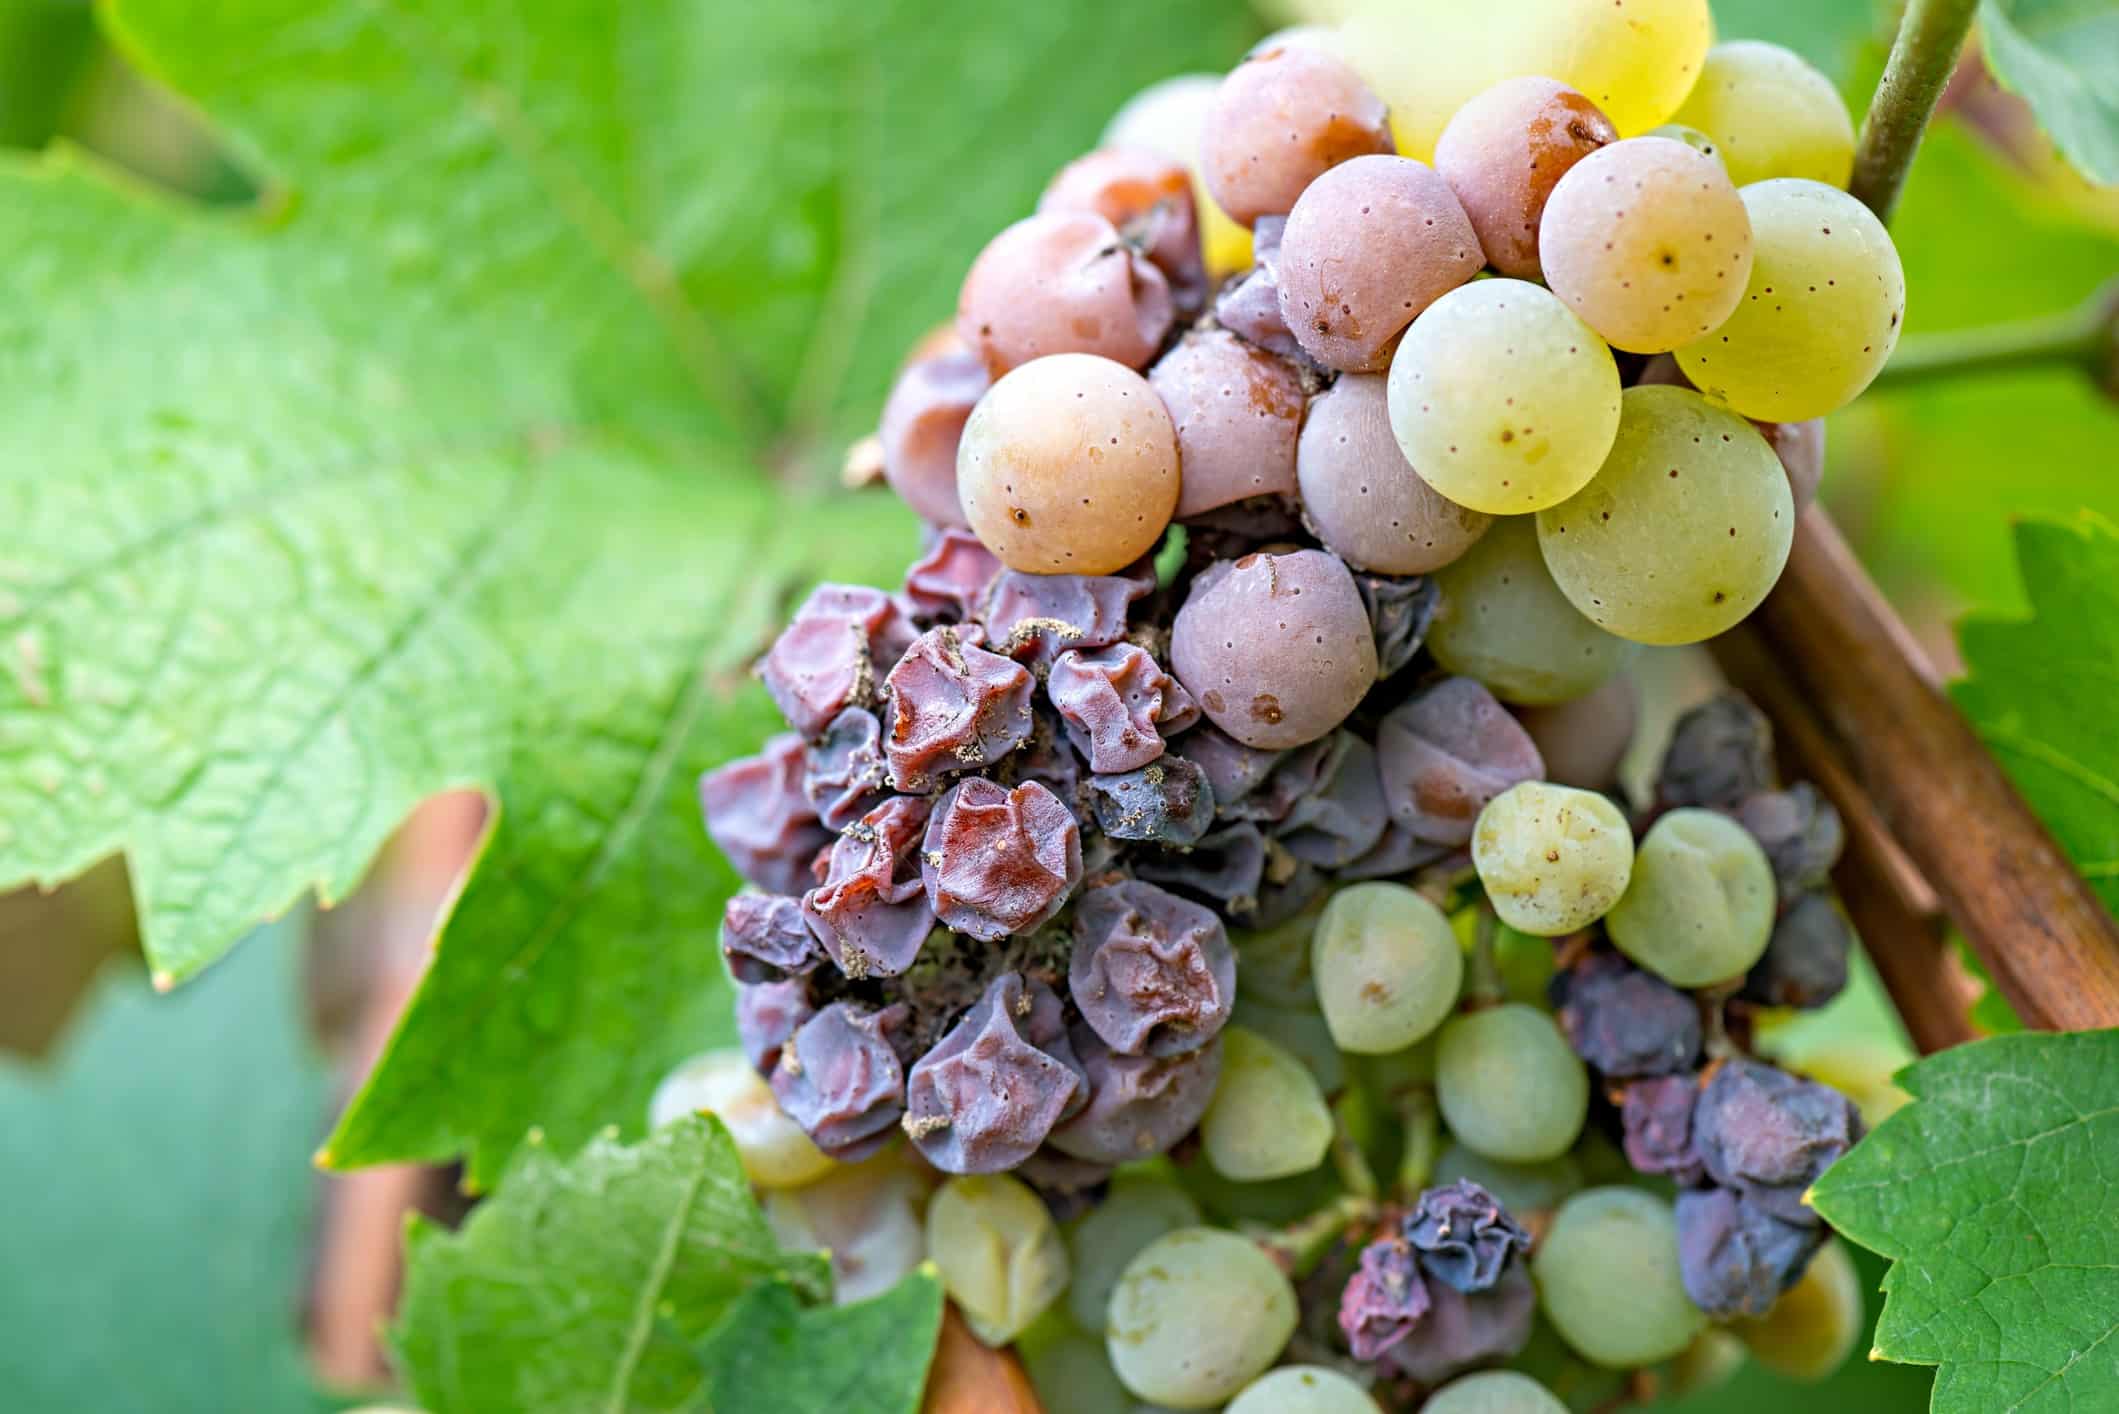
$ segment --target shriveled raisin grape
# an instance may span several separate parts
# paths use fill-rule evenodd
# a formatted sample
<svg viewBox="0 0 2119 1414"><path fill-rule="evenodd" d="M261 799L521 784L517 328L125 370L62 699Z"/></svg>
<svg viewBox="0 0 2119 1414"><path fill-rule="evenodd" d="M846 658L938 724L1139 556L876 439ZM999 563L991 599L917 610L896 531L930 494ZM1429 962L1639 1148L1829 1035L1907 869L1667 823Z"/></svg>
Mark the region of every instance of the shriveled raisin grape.
<svg viewBox="0 0 2119 1414"><path fill-rule="evenodd" d="M902 1125L918 1150L938 1168L951 1173L992 1173L1015 1167L1035 1152L1060 1119L1088 1102L1088 1080L1068 1040L1059 999L1046 984L1009 971L993 979L978 1002L912 1067L907 1079L907 1109Z"/></svg>
<svg viewBox="0 0 2119 1414"><path fill-rule="evenodd" d="M1220 920L1210 911L1144 881L1122 880L1087 891L1076 911L1068 985L1087 1023L1115 1050L1130 1054L1174 1054L1202 1046L1226 1021L1235 996L1235 954Z"/></svg>
<svg viewBox="0 0 2119 1414"><path fill-rule="evenodd" d="M921 883L917 849L932 803L915 797L893 796L855 822L832 844L823 880L802 897L802 912L810 928L843 973L854 978L897 975L911 965L936 920Z"/></svg>
<svg viewBox="0 0 2119 1414"><path fill-rule="evenodd" d="M758 755L738 759L701 775L699 793L709 835L739 874L756 886L771 893L798 894L810 885L810 863L830 838L802 789L806 752L801 738L790 732L771 737Z"/></svg>
<svg viewBox="0 0 2119 1414"><path fill-rule="evenodd" d="M882 591L866 586L824 584L815 588L759 664L759 676L790 725L805 738L817 735L846 706L871 703L882 675L905 649L913 635L897 604Z"/></svg>
<svg viewBox="0 0 2119 1414"><path fill-rule="evenodd" d="M971 777L946 793L929 821L921 858L921 872L929 901L940 920L951 929L989 941L1034 929L1058 912L1082 877L1080 829L1073 815L1044 785L1029 781L1010 790L984 777Z"/></svg>
<svg viewBox="0 0 2119 1414"><path fill-rule="evenodd" d="M936 789L942 776L997 762L1027 738L1031 729L1032 677L1019 663L976 646L964 630L944 626L921 635L891 671L888 680L889 701L884 749L893 787L916 794Z"/></svg>

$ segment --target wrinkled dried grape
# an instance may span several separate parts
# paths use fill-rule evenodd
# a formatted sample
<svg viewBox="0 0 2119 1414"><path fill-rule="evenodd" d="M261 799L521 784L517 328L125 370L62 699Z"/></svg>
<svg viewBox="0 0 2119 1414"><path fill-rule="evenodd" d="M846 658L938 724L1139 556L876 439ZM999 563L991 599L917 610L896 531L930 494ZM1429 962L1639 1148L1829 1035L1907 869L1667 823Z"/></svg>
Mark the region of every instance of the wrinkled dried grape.
<svg viewBox="0 0 2119 1414"><path fill-rule="evenodd" d="M1054 660L1046 684L1046 693L1065 724L1068 737L1096 773L1128 772L1147 765L1165 753L1164 735L1183 729L1197 719L1199 709L1182 687L1160 667L1150 653L1131 643L1093 649L1069 649Z"/></svg>
<svg viewBox="0 0 2119 1414"><path fill-rule="evenodd" d="M930 801L896 795L869 812L833 841L822 881L802 897L802 912L812 931L844 974L854 977L900 974L913 962L936 919L921 883L917 850L923 828L929 824Z"/></svg>
<svg viewBox="0 0 2119 1414"><path fill-rule="evenodd" d="M709 835L739 874L759 888L771 893L799 894L810 885L810 862L830 838L801 789L805 759L803 741L791 732L770 737L758 755L738 759L701 775L699 793Z"/></svg>
<svg viewBox="0 0 2119 1414"><path fill-rule="evenodd" d="M740 983L764 982L807 973L822 959L817 940L805 922L798 899L790 896L742 893L731 898L725 908L721 932L721 946L732 976Z"/></svg>
<svg viewBox="0 0 2119 1414"><path fill-rule="evenodd" d="M1112 838L1174 846L1194 845L1203 837L1214 816L1214 799L1201 769L1181 756L1168 755L1145 766L1128 772L1092 775L1086 784L1099 827Z"/></svg>
<svg viewBox="0 0 2119 1414"><path fill-rule="evenodd" d="M824 1008L802 1024L783 1047L769 1079L781 1107L829 1157L849 1163L874 1153L887 1143L903 1112L904 1073L892 1039L910 1019L907 1008L900 1003L878 1010L840 1001Z"/></svg>
<svg viewBox="0 0 2119 1414"><path fill-rule="evenodd" d="M959 347L914 360L901 371L883 408L878 436L882 446L884 474L889 484L915 513L936 526L966 525L956 488L957 446L970 412L992 381L983 358L974 351Z"/></svg>
<svg viewBox="0 0 2119 1414"><path fill-rule="evenodd" d="M918 1150L936 1167L948 1173L990 1173L1015 1167L1034 1153L1061 1118L1087 1103L1089 1082L1068 1040L1059 999L1046 984L1011 972L996 977L976 1004L912 1067L906 1078L906 1112L901 1124Z"/></svg>
<svg viewBox="0 0 2119 1414"><path fill-rule="evenodd" d="M1470 678L1445 679L1387 714L1378 725L1377 744L1380 778L1394 818L1421 841L1456 846L1470 843L1476 818L1488 802L1513 784L1542 776L1543 764L1531 739L1486 688Z"/></svg>
<svg viewBox="0 0 2119 1414"><path fill-rule="evenodd" d="M945 625L921 635L890 672L886 683L889 701L884 749L892 787L918 794L936 789L942 776L996 762L1020 745L1030 735L1032 677L1019 663L977 646L963 630Z"/></svg>
<svg viewBox="0 0 2119 1414"><path fill-rule="evenodd" d="M1218 1035L1197 1048L1172 1055L1128 1055L1111 1049L1094 1030L1083 1024L1072 1031L1075 1051L1088 1077L1089 1102L1083 1110L1052 1132L1051 1146L1074 1157L1100 1163L1118 1164L1133 1162L1164 1152L1196 1127L1214 1093L1220 1071L1222 1051Z"/></svg>
<svg viewBox="0 0 2119 1414"><path fill-rule="evenodd" d="M849 707L832 720L818 740L808 747L804 760L803 791L825 828L839 831L879 804L888 793L888 769L881 745L881 726L874 714L863 708Z"/></svg>
<svg viewBox="0 0 2119 1414"><path fill-rule="evenodd" d="M989 941L1033 929L1056 915L1082 877L1080 829L1072 813L1043 785L1029 781L1011 790L983 777L972 777L951 789L932 813L921 852L920 870L928 899L941 923L956 931Z"/></svg>
<svg viewBox="0 0 2119 1414"><path fill-rule="evenodd" d="M815 588L759 664L759 676L789 724L804 737L817 736L847 705L866 705L873 699L879 677L904 651L913 636L896 603L882 591L870 587L824 584Z"/></svg>
<svg viewBox="0 0 2119 1414"><path fill-rule="evenodd" d="M1115 1050L1129 1054L1169 1055L1197 1048L1223 1027L1234 999L1236 959L1221 921L1209 910L1148 883L1125 880L1086 891L1076 911L1068 985L1087 1023Z"/></svg>

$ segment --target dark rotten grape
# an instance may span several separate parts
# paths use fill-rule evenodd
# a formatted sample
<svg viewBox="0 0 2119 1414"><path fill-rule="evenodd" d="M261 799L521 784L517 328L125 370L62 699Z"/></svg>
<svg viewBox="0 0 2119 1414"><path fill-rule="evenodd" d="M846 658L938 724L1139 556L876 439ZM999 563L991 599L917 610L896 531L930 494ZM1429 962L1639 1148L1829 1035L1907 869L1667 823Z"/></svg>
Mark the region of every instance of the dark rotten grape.
<svg viewBox="0 0 2119 1414"><path fill-rule="evenodd" d="M1863 1124L1851 1101L1831 1088L1750 1059L1732 1058L1717 1068L1700 1095L1694 1113L1694 1143L1708 1174L1717 1184L1739 1191L1751 1205L1788 1223L1814 1227L1819 1221L1802 1197L1826 1169L1863 1135Z"/></svg>
<svg viewBox="0 0 2119 1414"><path fill-rule="evenodd" d="M1214 799L1203 770L1181 756L1167 755L1141 768L1123 773L1091 775L1087 785L1099 827L1114 839L1177 846L1193 845L1200 841L1214 817Z"/></svg>
<svg viewBox="0 0 2119 1414"><path fill-rule="evenodd" d="M1409 664L1418 653L1433 622L1440 596L1433 579L1421 576L1397 577L1356 573L1355 581L1369 615L1377 649L1379 678L1389 678Z"/></svg>
<svg viewBox="0 0 2119 1414"><path fill-rule="evenodd" d="M1284 215L1260 216L1253 230L1253 268L1238 280L1226 284L1216 298L1215 317L1220 324L1260 348L1287 358L1307 360L1299 344L1283 319L1278 290L1278 257L1287 219Z"/></svg>
<svg viewBox="0 0 2119 1414"><path fill-rule="evenodd" d="M967 778L945 795L929 821L921 857L921 873L934 914L949 928L988 941L1034 929L1057 913L1082 877L1080 831L1073 815L1045 786L1029 781L1011 790L983 777Z"/></svg>
<svg viewBox="0 0 2119 1414"><path fill-rule="evenodd" d="M1095 1163L1114 1164L1133 1162L1166 1151L1194 1129L1211 1101L1220 1072L1222 1049L1219 1035L1193 1050L1167 1056L1125 1054L1111 1049L1091 1027L1079 1024L1071 1030L1075 1051L1088 1078L1089 1104L1051 1134L1050 1144L1065 1154Z"/></svg>
<svg viewBox="0 0 2119 1414"><path fill-rule="evenodd" d="M1773 775L1772 727L1756 707L1740 697L1729 695L1716 698L1685 713L1677 723L1657 776L1657 797L1664 805L1733 808L1744 799L1771 786Z"/></svg>
<svg viewBox="0 0 2119 1414"><path fill-rule="evenodd" d="M1816 1008L1832 1000L1846 987L1853 936L1851 928L1827 895L1813 892L1799 898L1778 917L1765 952L1747 975L1741 995L1746 999L1773 1006Z"/></svg>
<svg viewBox="0 0 2119 1414"><path fill-rule="evenodd" d="M1466 1295L1489 1290L1499 1282L1516 1255L1529 1251L1530 1235L1508 1215L1491 1193L1476 1183L1462 1180L1426 1190L1403 1220L1401 1230L1406 1241L1420 1254L1420 1266L1429 1276Z"/></svg>
<svg viewBox="0 0 2119 1414"><path fill-rule="evenodd" d="M725 910L721 932L721 946L731 974L739 983L771 982L792 975L803 975L813 969L822 956L816 939L804 919L798 899L789 896L742 893L731 898Z"/></svg>
<svg viewBox="0 0 2119 1414"><path fill-rule="evenodd" d="M1031 1156L1061 1119L1086 1104L1088 1080L1068 1041L1059 999L1046 984L1010 972L996 977L976 1004L910 1069L902 1127L928 1162L949 1173L991 1173L1015 1167Z"/></svg>
<svg viewBox="0 0 2119 1414"><path fill-rule="evenodd" d="M1512 1265L1491 1289L1474 1294L1461 1293L1444 1282L1429 1282L1430 1308L1425 1318L1385 1352L1384 1361L1422 1383L1435 1384L1465 1369L1505 1360L1519 1353L1529 1339L1536 1303L1536 1292L1528 1272L1518 1263Z"/></svg>
<svg viewBox="0 0 2119 1414"><path fill-rule="evenodd" d="M826 1154L845 1163L864 1158L884 1147L903 1112L904 1074L894 1039L909 1019L908 1009L900 1004L877 1010L839 1001L806 1020L783 1047L769 1080L782 1108Z"/></svg>
<svg viewBox="0 0 2119 1414"><path fill-rule="evenodd" d="M1135 644L1121 643L1098 649L1069 649L1052 662L1045 692L1065 723L1069 739L1096 773L1129 772L1149 764L1164 753L1163 737L1184 729L1198 719L1198 707L1175 679L1166 674L1149 653Z"/></svg>
<svg viewBox="0 0 2119 1414"><path fill-rule="evenodd" d="M1626 1086L1621 1105L1624 1154L1637 1173L1667 1175L1682 1186L1701 1184L1705 1171L1692 1144L1692 1118L1698 1094L1698 1078L1690 1074L1674 1074L1636 1080Z"/></svg>
<svg viewBox="0 0 2119 1414"><path fill-rule="evenodd" d="M1239 823L1204 835L1189 848L1141 853L1132 864L1139 876L1215 901L1226 912L1236 916L1256 912L1267 860L1267 845L1263 834L1255 824Z"/></svg>
<svg viewBox="0 0 2119 1414"><path fill-rule="evenodd" d="M1430 1309L1431 1299L1411 1245L1395 1234L1367 1244L1360 1253L1357 1269L1344 1286L1337 1321L1355 1358L1374 1361L1411 1333Z"/></svg>
<svg viewBox="0 0 2119 1414"><path fill-rule="evenodd" d="M1129 1054L1169 1055L1194 1049L1209 1039L1225 1024L1235 996L1235 954L1221 922L1212 912L1144 881L1123 880L1086 891L1076 911L1069 988L1088 1025L1114 1050Z"/></svg>
<svg viewBox="0 0 2119 1414"><path fill-rule="evenodd" d="M1150 574L1099 575L1035 574L1005 569L991 583L980 611L993 650L1024 661L1049 665L1063 650L1102 647L1116 643L1124 636L1130 606L1154 587Z"/></svg>
<svg viewBox="0 0 2119 1414"><path fill-rule="evenodd" d="M781 981L738 986L734 1012L739 1041L748 1059L761 1074L769 1075L777 1065L783 1048L791 1036L816 1013L808 1001L806 985L799 979Z"/></svg>
<svg viewBox="0 0 2119 1414"><path fill-rule="evenodd" d="M975 617L994 578L1003 570L1000 562L969 531L951 528L939 532L919 559L907 569L902 596L916 618L931 622L961 622ZM953 495L955 464L953 449L949 472Z"/></svg>
<svg viewBox="0 0 2119 1414"><path fill-rule="evenodd" d="M1585 956L1571 968L1556 975L1551 986L1557 1017L1578 1055L1604 1075L1615 1078L1670 1074L1691 1068L1703 1041L1699 1010L1692 997L1615 954L1599 952Z"/></svg>
<svg viewBox="0 0 2119 1414"><path fill-rule="evenodd" d="M1761 791L1744 798L1732 810L1736 819L1761 844L1772 867L1783 907L1806 892L1825 886L1844 846L1844 830L1837 811L1809 782L1799 782L1785 789Z"/></svg>
<svg viewBox="0 0 2119 1414"><path fill-rule="evenodd" d="M911 966L936 919L922 884L916 846L929 819L931 803L921 798L894 796L847 828L832 845L822 881L802 897L801 910L812 931L843 973L857 979L871 975L894 976Z"/></svg>
<svg viewBox="0 0 2119 1414"><path fill-rule="evenodd" d="M1477 816L1488 802L1512 785L1542 776L1542 760L1527 733L1488 690L1470 678L1445 679L1386 715L1377 728L1377 751L1382 785L1392 816L1418 840L1460 847L1470 841Z"/></svg>
<svg viewBox="0 0 2119 1414"><path fill-rule="evenodd" d="M889 673L887 733L884 747L894 788L919 794L935 789L940 776L997 762L1030 735L1032 678L1020 664L977 646L964 630L946 626L922 634Z"/></svg>
<svg viewBox="0 0 2119 1414"><path fill-rule="evenodd" d="M1727 1188L1680 1192L1675 1203L1680 1269L1686 1293L1701 1310L1718 1318L1764 1315L1799 1278L1828 1235L1822 1225L1788 1223Z"/></svg>
<svg viewBox="0 0 2119 1414"><path fill-rule="evenodd" d="M1340 730L1322 743L1327 747L1314 790L1298 799L1276 828L1274 840L1294 858L1324 869L1338 869L1365 855L1380 839L1390 819L1381 787L1374 748L1350 731Z"/></svg>

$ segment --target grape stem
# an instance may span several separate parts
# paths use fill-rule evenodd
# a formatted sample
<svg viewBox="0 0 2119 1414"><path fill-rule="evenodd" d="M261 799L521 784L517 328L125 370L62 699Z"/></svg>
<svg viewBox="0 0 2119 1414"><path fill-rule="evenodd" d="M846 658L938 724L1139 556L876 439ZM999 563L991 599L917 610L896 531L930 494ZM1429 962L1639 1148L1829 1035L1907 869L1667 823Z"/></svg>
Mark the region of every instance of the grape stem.
<svg viewBox="0 0 2119 1414"><path fill-rule="evenodd" d="M1349 1194L1340 1197L1324 1207L1282 1228L1252 1233L1253 1239L1291 1278L1300 1279L1310 1274L1345 1233L1352 1227L1373 1221L1378 1211L1374 1200Z"/></svg>
<svg viewBox="0 0 2119 1414"><path fill-rule="evenodd" d="M1495 949L1498 926L1498 917L1490 902L1482 898L1478 906L1466 993L1467 1002L1473 1009L1500 1004L1505 994L1499 973Z"/></svg>
<svg viewBox="0 0 2119 1414"><path fill-rule="evenodd" d="M1397 1107L1404 1134L1402 1148L1393 1192L1404 1201L1411 1201L1427 1188L1432 1177L1439 1147L1439 1118L1436 1098L1427 1087L1415 1087L1397 1096Z"/></svg>
<svg viewBox="0 0 2119 1414"><path fill-rule="evenodd" d="M1372 1169L1354 1132L1349 1110L1355 1093L1350 1091L1333 1104L1332 1110L1334 1125L1330 1151L1334 1166L1342 1184L1354 1197L1372 1201L1378 1196L1379 1187Z"/></svg>
<svg viewBox="0 0 2119 1414"><path fill-rule="evenodd" d="M1978 0L1909 0L1881 79L1862 126L1849 190L1888 224L1925 129L1953 71L1976 12Z"/></svg>
<svg viewBox="0 0 2119 1414"><path fill-rule="evenodd" d="M2108 285L2075 310L1984 327L1906 338L1875 382L1884 387L1915 385L1952 377L2039 368L2076 367L2104 386L2107 393L2119 397L2119 393L2119 281Z"/></svg>

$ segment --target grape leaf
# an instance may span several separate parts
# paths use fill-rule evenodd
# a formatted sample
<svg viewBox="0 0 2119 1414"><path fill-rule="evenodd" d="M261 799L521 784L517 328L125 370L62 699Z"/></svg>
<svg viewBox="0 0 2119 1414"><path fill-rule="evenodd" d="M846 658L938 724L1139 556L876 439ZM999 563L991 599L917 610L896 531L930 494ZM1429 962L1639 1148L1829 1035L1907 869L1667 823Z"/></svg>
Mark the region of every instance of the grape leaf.
<svg viewBox="0 0 2119 1414"><path fill-rule="evenodd" d="M0 1385L9 1408L216 1414L239 1409L275 1414L332 1407L309 1383L298 1320L315 1185L306 1160L324 1110L326 1078L300 1027L297 975L302 930L287 923L263 930L231 965L177 996L157 997L131 965L111 964L48 1070L0 1064L0 1134L6 1137L0 1172Z"/></svg>
<svg viewBox="0 0 2119 1414"><path fill-rule="evenodd" d="M1915 1097L1822 1177L1812 1195L1817 1209L1843 1233L1893 1260L1875 1343L1880 1358L1938 1366L1932 1405L1937 1414L2110 1410L2119 1389L2119 1231L2103 1219L2119 1155L2119 1031L2000 1036L1954 1048L1910 1066L1897 1081Z"/></svg>
<svg viewBox="0 0 2119 1414"><path fill-rule="evenodd" d="M564 1160L538 1139L521 1147L497 1196L478 1206L455 1234L417 1217L409 1229L406 1285L391 1343L411 1387L429 1414L476 1410L572 1409L703 1410L709 1372L696 1349L747 1292L760 1283L783 1282L805 1301L829 1296L829 1264L821 1254L781 1252L752 1196L732 1142L718 1120L687 1118L628 1148L604 1136Z"/></svg>
<svg viewBox="0 0 2119 1414"><path fill-rule="evenodd" d="M2004 84L2022 95L2063 154L2092 179L2105 183L2119 182L2119 11L2106 0L1983 0L1979 12L1986 62Z"/></svg>
<svg viewBox="0 0 2119 1414"><path fill-rule="evenodd" d="M782 1282L754 1288L699 1347L699 1358L708 1371L707 1389L711 1409L736 1414L909 1414L918 1409L942 1317L942 1287L931 1269L924 1267L879 1296L847 1306L801 1308L794 1288Z"/></svg>
<svg viewBox="0 0 2119 1414"><path fill-rule="evenodd" d="M1951 688L1955 699L2107 907L2119 909L2119 739L2111 729L2111 703L2119 688L2119 528L2086 512L2070 522L2027 520L2017 525L2014 539L2032 615L2026 619L1970 618L1959 627L1959 640L1969 676Z"/></svg>
<svg viewBox="0 0 2119 1414"><path fill-rule="evenodd" d="M1891 8L1874 0L1712 0L1717 35L1724 40L1765 40L1795 51L1844 87L1854 76L1858 61L1889 32Z"/></svg>

